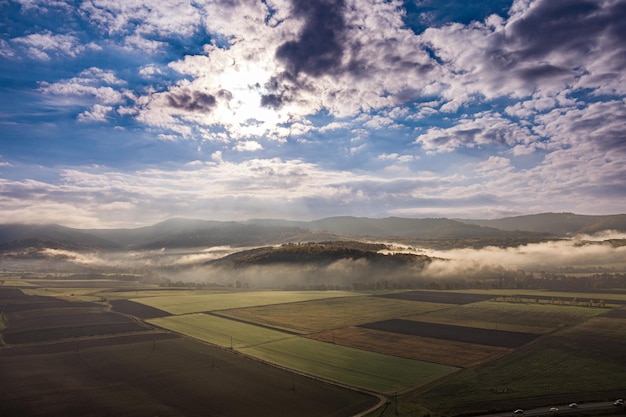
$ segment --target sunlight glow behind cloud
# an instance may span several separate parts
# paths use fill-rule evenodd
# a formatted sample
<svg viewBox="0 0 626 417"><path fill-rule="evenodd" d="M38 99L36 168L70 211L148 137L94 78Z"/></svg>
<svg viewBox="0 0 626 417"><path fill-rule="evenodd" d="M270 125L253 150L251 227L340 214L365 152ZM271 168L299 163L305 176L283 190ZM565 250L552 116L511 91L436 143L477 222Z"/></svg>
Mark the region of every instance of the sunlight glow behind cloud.
<svg viewBox="0 0 626 417"><path fill-rule="evenodd" d="M456 8L433 2L358 0L256 0L146 1L84 0L76 3L53 0L12 0L1 3L0 65L2 69L0 119L4 132L0 144L0 215L18 221L57 222L81 226L134 226L175 216L226 219L257 217L320 218L328 215L490 217L551 211L603 214L622 212L625 205L626 145L626 9L621 1L489 0L479 8Z"/></svg>

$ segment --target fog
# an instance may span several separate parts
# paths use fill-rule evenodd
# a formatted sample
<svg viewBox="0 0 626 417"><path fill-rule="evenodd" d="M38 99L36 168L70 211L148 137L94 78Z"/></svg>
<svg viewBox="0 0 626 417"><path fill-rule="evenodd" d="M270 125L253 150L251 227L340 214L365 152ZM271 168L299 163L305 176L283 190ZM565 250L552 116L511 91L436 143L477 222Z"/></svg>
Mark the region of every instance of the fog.
<svg viewBox="0 0 626 417"><path fill-rule="evenodd" d="M447 250L439 250L420 248L399 247L399 252L423 254L436 259L424 269L423 274L430 277L476 277L488 271L509 270L531 272L574 272L578 271L609 270L620 272L626 271L626 246L615 247L607 240L612 239L626 239L626 234L610 231L594 235L579 235L571 239L528 244L515 247L502 248L492 246L479 249L468 248Z"/></svg>
<svg viewBox="0 0 626 417"><path fill-rule="evenodd" d="M506 248L494 247L441 250L408 246L390 242L384 242L392 248L385 252L427 255L433 260L429 263L410 266L394 267L373 265L364 259L346 259L323 265L300 264L296 265L283 264L268 266L224 267L209 266L206 262L218 259L232 253L250 248L222 246L191 249L165 249L150 251L106 252L79 252L57 249L44 249L37 254L37 259L27 261L14 256L9 263L3 261L5 271L9 268L54 272L87 271L95 272L144 273L155 274L172 282L214 283L220 285L260 287L310 287L318 285L342 287L381 282L397 282L406 283L412 280L461 279L487 279L509 273L559 273L626 272L626 246L613 245L607 239L626 239L626 233L606 232L591 236L577 236L571 239L530 244Z"/></svg>

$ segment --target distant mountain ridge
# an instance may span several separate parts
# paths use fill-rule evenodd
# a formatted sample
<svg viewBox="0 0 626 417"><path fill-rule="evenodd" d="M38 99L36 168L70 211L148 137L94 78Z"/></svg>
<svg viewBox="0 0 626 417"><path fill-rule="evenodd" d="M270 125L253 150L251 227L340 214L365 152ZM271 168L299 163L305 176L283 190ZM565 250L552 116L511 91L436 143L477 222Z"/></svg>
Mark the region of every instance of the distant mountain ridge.
<svg viewBox="0 0 626 417"><path fill-rule="evenodd" d="M559 236L565 236L579 234L593 234L607 230L614 230L620 232L626 232L626 214L608 215L579 215L571 213L544 213L540 214L511 217L491 220L479 220L461 219L459 221L469 224L496 228L505 231L513 231L518 230L532 232L541 232L548 233Z"/></svg>
<svg viewBox="0 0 626 417"><path fill-rule="evenodd" d="M294 242L343 240L356 238L365 239L506 239L539 237L546 238L557 238L580 233L590 234L605 230L626 231L626 214L599 216L588 216L569 213L544 213L540 214L489 220L454 220L443 218L418 219L391 217L378 219L362 217L331 217L307 222L275 219L253 219L241 222L229 221L212 221L192 219L172 219L150 226L132 229L77 229L56 225L12 224L0 224L0 251L18 250L33 244L51 248L81 250L139 250L230 245L235 246L259 246Z"/></svg>

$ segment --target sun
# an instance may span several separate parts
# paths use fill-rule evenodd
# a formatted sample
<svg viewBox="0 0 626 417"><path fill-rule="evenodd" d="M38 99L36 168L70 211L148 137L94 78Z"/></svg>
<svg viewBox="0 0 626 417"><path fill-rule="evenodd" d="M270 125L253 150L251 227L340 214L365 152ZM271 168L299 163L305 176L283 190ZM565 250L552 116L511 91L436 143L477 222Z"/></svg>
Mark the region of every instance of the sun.
<svg viewBox="0 0 626 417"><path fill-rule="evenodd" d="M227 106L220 109L220 116L224 121L247 130L265 130L280 123L281 115L275 110L261 105L261 100L265 85L272 75L272 71L250 62L237 63L235 60L232 65L223 69L219 76L219 84L222 89L229 92L231 96Z"/></svg>

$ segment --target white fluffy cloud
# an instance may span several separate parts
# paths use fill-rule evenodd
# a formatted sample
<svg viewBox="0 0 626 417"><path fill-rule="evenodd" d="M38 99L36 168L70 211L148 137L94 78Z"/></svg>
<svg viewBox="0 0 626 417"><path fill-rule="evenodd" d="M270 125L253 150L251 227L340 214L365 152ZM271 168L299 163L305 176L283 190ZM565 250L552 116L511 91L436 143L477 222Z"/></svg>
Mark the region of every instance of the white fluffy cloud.
<svg viewBox="0 0 626 417"><path fill-rule="evenodd" d="M205 217L244 217L280 206L285 217L296 212L317 216L361 210L360 215L492 216L538 211L597 212L600 198L603 212L623 212L624 145L626 141L626 12L621 1L609 0L514 0L508 14L465 24L451 22L432 26L422 32L410 27L402 0L268 0L130 1L84 0L75 5L55 0L18 0L25 23L30 14L40 19L34 29L0 39L0 59L25 66L45 59L50 71L42 71L35 94L41 94L38 112L22 111L14 123L27 123L42 113L54 121L53 107L77 119L76 128L89 129L122 126L159 146L187 146L198 151L180 157L196 161L179 169L139 170L133 173L89 167L63 170L61 182L4 181L8 195L24 195L3 207L3 213L14 214L11 203L33 218L54 217L71 202L80 210L79 223L96 223L97 213L123 209L129 213L123 221L110 214L109 221L134 223L141 200L156 208L145 216L158 220L171 215L206 213ZM45 26L44 17L69 15L60 27ZM45 198L30 207L37 187ZM436 16L422 16L425 24Z"/></svg>
<svg viewBox="0 0 626 417"><path fill-rule="evenodd" d="M449 128L433 127L417 137L416 142L422 146L427 152L435 153L440 152L450 152L460 147L475 147L493 145L505 145L510 148L519 145L528 145L539 139L528 127L520 125L491 112L485 112L461 119L456 125Z"/></svg>
<svg viewBox="0 0 626 417"><path fill-rule="evenodd" d="M49 31L39 33L35 33L24 36L11 39L11 44L19 48L24 48L26 55L36 60L47 61L51 59L51 54L72 57L72 58L88 50L98 50L101 48L94 43L83 44L75 35L61 34L54 34ZM8 45L5 40L5 49L8 50ZM11 55L15 55L15 51L11 51Z"/></svg>

